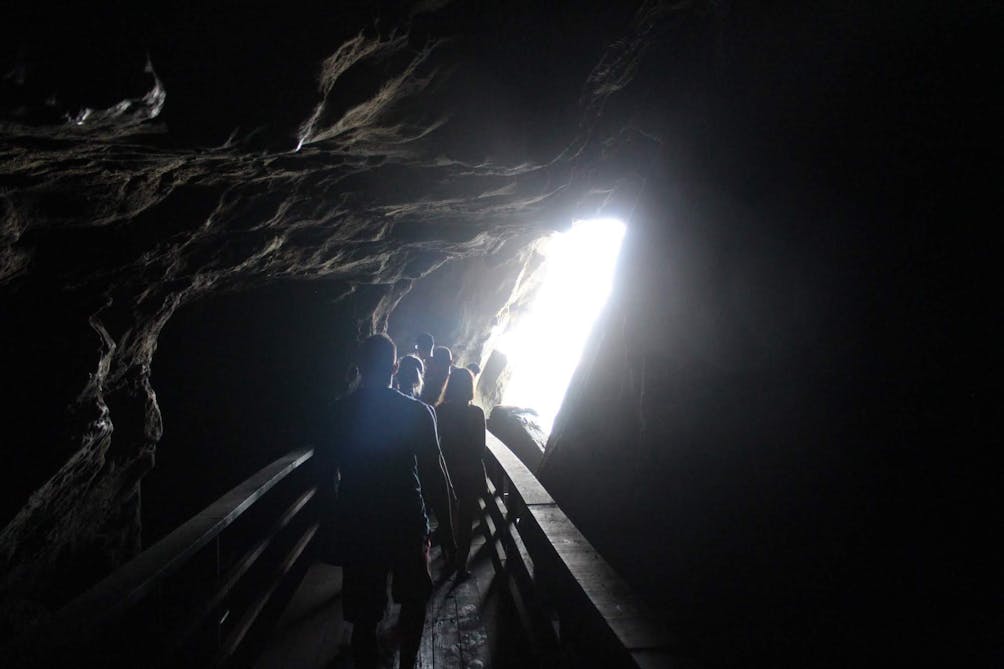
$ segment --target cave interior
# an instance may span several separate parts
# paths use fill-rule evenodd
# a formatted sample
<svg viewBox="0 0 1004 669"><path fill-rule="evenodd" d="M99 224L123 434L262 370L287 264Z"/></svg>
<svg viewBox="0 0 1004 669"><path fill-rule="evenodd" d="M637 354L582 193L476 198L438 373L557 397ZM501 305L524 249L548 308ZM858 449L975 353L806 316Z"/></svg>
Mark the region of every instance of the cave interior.
<svg viewBox="0 0 1004 669"><path fill-rule="evenodd" d="M349 353L358 339L385 330L404 348L423 330L453 349L456 360L484 367L476 397L487 410L500 403L508 376L493 339L524 317L541 283L543 239L581 219L616 217L627 226L611 289L547 441L538 477L598 550L671 620L691 656L710 666L840 666L936 659L967 664L1002 650L999 561L980 541L998 525L1002 485L984 453L1000 436L993 316L1000 302L996 250L983 228L1001 212L993 166L1000 153L995 3L735 3L728 0L528 3L423 1L368 3L14 3L0 27L0 367L5 371L0 472L0 640L47 616L241 480L291 448L321 439L326 409L348 386Z"/></svg>

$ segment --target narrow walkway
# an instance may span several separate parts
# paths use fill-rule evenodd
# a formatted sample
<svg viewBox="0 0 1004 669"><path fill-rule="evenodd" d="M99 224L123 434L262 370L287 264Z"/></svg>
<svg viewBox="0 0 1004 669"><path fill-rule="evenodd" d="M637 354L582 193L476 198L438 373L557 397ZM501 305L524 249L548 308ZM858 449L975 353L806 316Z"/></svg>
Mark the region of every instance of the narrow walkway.
<svg viewBox="0 0 1004 669"><path fill-rule="evenodd" d="M500 587L501 580L496 580L483 535L478 529L472 546L471 577L463 581L439 580L429 605L419 662L421 669L504 669L529 665L529 655L514 612ZM275 634L255 665L255 669L347 669L351 667L349 643L352 626L343 620L341 606L341 568L317 562L310 569L279 622ZM397 668L397 649L392 635L400 607L392 605L378 631L381 647L382 667L389 669ZM433 578L439 578L444 568L440 548L433 547Z"/></svg>

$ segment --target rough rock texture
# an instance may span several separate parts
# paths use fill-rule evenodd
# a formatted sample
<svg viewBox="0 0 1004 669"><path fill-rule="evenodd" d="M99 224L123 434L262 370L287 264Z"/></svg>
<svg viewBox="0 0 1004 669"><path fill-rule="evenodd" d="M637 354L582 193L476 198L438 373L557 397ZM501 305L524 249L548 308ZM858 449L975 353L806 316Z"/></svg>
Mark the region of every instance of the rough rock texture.
<svg viewBox="0 0 1004 669"><path fill-rule="evenodd" d="M272 6L82 3L57 11L39 1L4 14L0 90L0 363L6 377L0 473L0 592L19 612L55 606L135 551L142 544L139 491L164 434L164 473L186 471L188 436L205 426L208 440L242 418L263 428L245 466L309 432L310 409L338 390L337 364L311 373L302 394L281 392L282 379L388 321L401 333L426 329L405 315L442 311L422 299L445 283L486 301L442 332L474 360L508 306L518 305L521 245L579 215L621 215L631 228L611 305L559 418L541 471L555 496L615 564L671 613L696 654L713 663L775 666L897 664L916 658L957 664L995 642L1000 618L993 555L968 538L998 526L972 510L1002 508L993 468L964 447L999 443L999 412L985 389L1000 331L981 319L999 303L992 245L987 243L972 211L1000 212L995 174L1000 155L996 10L989 4L911 4L660 2L631 3L276 3ZM229 348L213 339L217 317L247 341ZM497 395L500 366L488 361L481 396ZM267 387L268 411L258 411L242 379ZM240 452L221 450L211 462L239 461ZM216 426L192 413L215 413Z"/></svg>
<svg viewBox="0 0 1004 669"><path fill-rule="evenodd" d="M629 579L657 600L713 666L827 666L955 663L989 665L1000 659L993 629L1000 621L990 564L1000 556L981 539L1004 499L982 445L1000 434L999 409L983 385L997 327L988 320L991 259L980 243L983 207L998 211L987 176L1001 135L988 124L988 72L977 68L987 43L976 12L964 17L930 10L752 11L735 8L719 36L720 56L686 66L688 87L660 64L680 60L652 53L633 81L656 107L673 98L672 111L641 104L632 113L665 122L664 151L648 168L649 185L633 214L609 307L597 329L597 341L574 378L541 467L544 483L583 530Z"/></svg>
<svg viewBox="0 0 1004 669"><path fill-rule="evenodd" d="M513 240L489 255L471 257L449 262L424 278L398 304L389 320L389 333L402 348L410 349L417 335L423 332L432 334L437 344L448 346L453 354L455 365L462 366L475 362L484 369L491 351L493 337L505 331L527 305L539 283L542 257L535 249L535 237Z"/></svg>
<svg viewBox="0 0 1004 669"><path fill-rule="evenodd" d="M376 318L378 329L395 300L393 287L377 284L358 286L351 295L345 295L346 284L321 279L274 282L256 289L213 295L178 310L163 330L151 368L151 380L163 418L164 431L156 452L156 466L142 481L142 536L144 545L149 545L211 502L223 492L290 449L317 444L323 438L324 418L332 400L345 390L350 343L374 327L370 318Z"/></svg>
<svg viewBox="0 0 1004 669"><path fill-rule="evenodd" d="M342 312L358 319L360 334L378 328L413 281L452 258L492 254L508 243L568 222L578 209L594 212L629 175L614 179L599 170L606 147L593 133L602 103L629 78L630 63L605 60L604 50L618 38L640 43L631 7L606 9L604 22L562 23L562 9L416 5L316 9L305 3L267 9L85 8L63 10L53 26L47 6L14 11L6 57L0 171L2 194L0 289L3 301L3 366L16 392L3 408L6 430L2 512L7 525L0 533L0 591L57 604L140 546L139 484L152 465L163 425L150 374L161 331L177 309L211 295L287 280L322 278L337 283L349 297L365 283L383 286L380 298ZM549 53L557 34L569 42L560 55Z"/></svg>
<svg viewBox="0 0 1004 669"><path fill-rule="evenodd" d="M547 439L538 424L537 415L534 411L517 407L499 405L492 409L487 422L488 429L512 450L532 472L537 473L544 454Z"/></svg>

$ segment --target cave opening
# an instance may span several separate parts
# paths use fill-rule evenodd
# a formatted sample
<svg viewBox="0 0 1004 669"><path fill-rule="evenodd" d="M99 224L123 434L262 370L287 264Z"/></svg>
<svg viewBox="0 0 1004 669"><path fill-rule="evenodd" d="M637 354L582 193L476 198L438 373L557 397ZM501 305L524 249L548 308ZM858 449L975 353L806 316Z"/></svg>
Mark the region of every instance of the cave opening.
<svg viewBox="0 0 1004 669"><path fill-rule="evenodd" d="M502 396L503 404L533 409L538 415L538 425L545 436L549 434L575 371L587 348L594 324L611 292L616 265L626 228L622 221L612 218L577 220L567 231L553 233L541 243L538 250L544 258L542 282L524 315L498 337L495 348L506 356L510 375Z"/></svg>

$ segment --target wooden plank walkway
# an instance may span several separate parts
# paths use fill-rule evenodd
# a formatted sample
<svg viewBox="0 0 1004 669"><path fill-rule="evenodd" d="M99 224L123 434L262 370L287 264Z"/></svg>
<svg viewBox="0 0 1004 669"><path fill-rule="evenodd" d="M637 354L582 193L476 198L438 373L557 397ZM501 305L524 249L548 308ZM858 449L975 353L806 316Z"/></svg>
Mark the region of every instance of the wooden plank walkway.
<svg viewBox="0 0 1004 669"><path fill-rule="evenodd" d="M428 608L419 661L420 669L503 669L528 666L532 660L517 619L494 572L484 537L479 528L472 543L471 576L464 580L442 579L443 561L438 547L433 548L433 577L437 578L436 587ZM277 629L255 665L255 669L347 669L351 667L350 652L351 625L341 617L341 569L321 563L313 564L277 625ZM392 603L378 631L381 648L382 667L389 669L397 667L397 651L393 634L400 607Z"/></svg>

